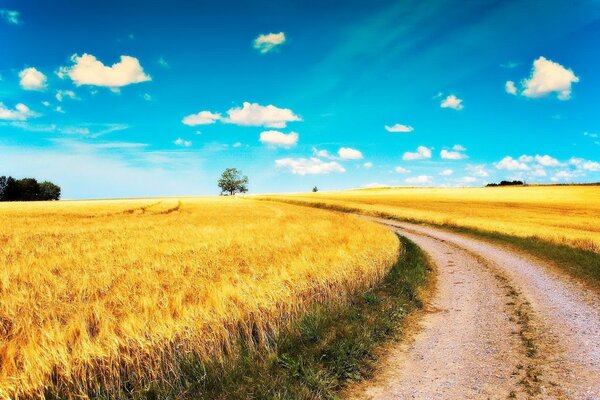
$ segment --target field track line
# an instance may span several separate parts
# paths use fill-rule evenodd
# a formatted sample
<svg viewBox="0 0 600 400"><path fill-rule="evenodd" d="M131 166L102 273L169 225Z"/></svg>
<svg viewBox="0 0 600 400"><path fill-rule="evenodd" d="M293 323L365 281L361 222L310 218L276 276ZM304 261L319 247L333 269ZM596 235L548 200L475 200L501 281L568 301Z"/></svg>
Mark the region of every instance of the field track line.
<svg viewBox="0 0 600 400"><path fill-rule="evenodd" d="M541 265L521 255L481 240L431 227L374 218L367 218L385 225L416 243L426 252L437 267L437 288L420 323L421 327L410 343L403 343L390 350L377 377L349 391L349 398L396 399L495 399L518 398L600 399L600 301L595 293L587 292Z"/></svg>

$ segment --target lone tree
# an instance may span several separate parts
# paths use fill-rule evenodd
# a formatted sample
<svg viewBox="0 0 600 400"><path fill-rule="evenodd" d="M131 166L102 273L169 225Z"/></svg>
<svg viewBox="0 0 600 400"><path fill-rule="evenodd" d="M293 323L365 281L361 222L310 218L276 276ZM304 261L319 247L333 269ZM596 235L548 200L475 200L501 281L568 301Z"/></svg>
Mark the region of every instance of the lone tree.
<svg viewBox="0 0 600 400"><path fill-rule="evenodd" d="M312 192L318 192L319 190L317 186L314 186L312 190Z"/></svg>
<svg viewBox="0 0 600 400"><path fill-rule="evenodd" d="M235 168L228 168L222 173L221 177L218 181L218 185L221 190L221 195L234 195L237 193L244 193L248 191L248 180L247 176L243 176L241 172Z"/></svg>

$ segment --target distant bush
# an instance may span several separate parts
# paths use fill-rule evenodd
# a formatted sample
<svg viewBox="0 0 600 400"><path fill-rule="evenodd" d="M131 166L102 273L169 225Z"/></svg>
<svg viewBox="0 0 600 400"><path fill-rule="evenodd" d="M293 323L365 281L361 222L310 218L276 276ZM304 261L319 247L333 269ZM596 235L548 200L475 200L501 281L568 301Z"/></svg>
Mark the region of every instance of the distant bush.
<svg viewBox="0 0 600 400"><path fill-rule="evenodd" d="M517 186L524 185L526 184L522 181L515 180L513 181L504 181L504 180L499 183L500 184L494 183L490 183L486 185L486 187L490 187L507 186Z"/></svg>
<svg viewBox="0 0 600 400"><path fill-rule="evenodd" d="M52 182L46 181L39 183L35 178L24 178L18 180L10 176L0 176L0 201L32 201L55 200L59 200L61 195L61 188Z"/></svg>

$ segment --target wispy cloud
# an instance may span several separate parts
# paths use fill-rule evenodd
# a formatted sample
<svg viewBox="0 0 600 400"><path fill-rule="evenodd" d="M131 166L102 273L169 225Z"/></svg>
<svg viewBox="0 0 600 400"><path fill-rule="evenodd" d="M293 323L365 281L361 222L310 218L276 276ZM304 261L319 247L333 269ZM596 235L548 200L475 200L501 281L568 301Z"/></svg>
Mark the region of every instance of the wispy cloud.
<svg viewBox="0 0 600 400"><path fill-rule="evenodd" d="M111 142L92 144L87 144L74 141L57 142L50 148L9 146L0 145L0 163L3 173L15 176L33 176L58 183L63 189L63 198L74 198L140 197L153 196L204 194L211 193L204 189L212 179L207 177L202 168L202 155L183 152L154 152L146 150L143 144ZM161 184L155 185L158 180Z"/></svg>
<svg viewBox="0 0 600 400"><path fill-rule="evenodd" d="M57 90L55 94L55 98L60 102L61 102L65 99L77 100L81 100L77 96L74 91L70 90Z"/></svg>
<svg viewBox="0 0 600 400"><path fill-rule="evenodd" d="M487 170L485 165L483 164L470 164L465 167L466 171L471 175L479 177L485 177L489 176L489 172Z"/></svg>
<svg viewBox="0 0 600 400"><path fill-rule="evenodd" d="M432 182L432 177L427 175L418 175L420 176L410 177L405 179L405 183L407 183L413 185L424 185L431 184Z"/></svg>
<svg viewBox="0 0 600 400"><path fill-rule="evenodd" d="M176 146L187 147L191 147L192 145L192 141L185 140L180 137L173 142Z"/></svg>
<svg viewBox="0 0 600 400"><path fill-rule="evenodd" d="M46 124L35 124L23 121L9 122L10 126L31 132L37 132L52 133L72 135L84 135L93 138L97 138L103 135L118 131L127 130L129 126L124 124L113 124L109 123L93 124L88 123L79 125L68 125Z"/></svg>
<svg viewBox="0 0 600 400"><path fill-rule="evenodd" d="M167 69L171 67L170 66L169 64L165 59L165 58L161 56L157 61L158 65L162 67Z"/></svg>
<svg viewBox="0 0 600 400"><path fill-rule="evenodd" d="M0 17L10 24L15 25L20 25L22 22L20 18L20 14L19 11L14 10L0 9Z"/></svg>

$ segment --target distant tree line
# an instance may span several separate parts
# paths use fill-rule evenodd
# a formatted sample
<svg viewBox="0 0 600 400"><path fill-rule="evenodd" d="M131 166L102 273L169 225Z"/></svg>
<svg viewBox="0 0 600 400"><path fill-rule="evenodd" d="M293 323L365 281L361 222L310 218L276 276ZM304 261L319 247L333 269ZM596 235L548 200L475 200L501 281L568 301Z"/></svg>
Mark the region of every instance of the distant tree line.
<svg viewBox="0 0 600 400"><path fill-rule="evenodd" d="M46 181L39 183L35 178L30 178L16 179L10 176L0 176L0 201L32 201L55 200L59 200L61 195L61 188L52 182Z"/></svg>
<svg viewBox="0 0 600 400"><path fill-rule="evenodd" d="M522 181L515 180L513 181L506 181L504 180L499 183L490 183L485 186L489 187L506 186L516 186L522 185L526 184Z"/></svg>

